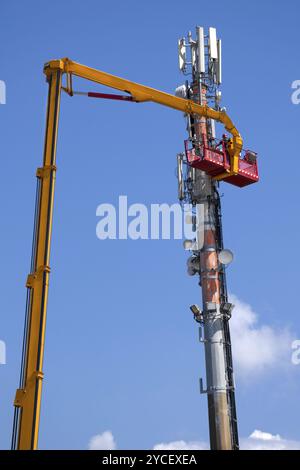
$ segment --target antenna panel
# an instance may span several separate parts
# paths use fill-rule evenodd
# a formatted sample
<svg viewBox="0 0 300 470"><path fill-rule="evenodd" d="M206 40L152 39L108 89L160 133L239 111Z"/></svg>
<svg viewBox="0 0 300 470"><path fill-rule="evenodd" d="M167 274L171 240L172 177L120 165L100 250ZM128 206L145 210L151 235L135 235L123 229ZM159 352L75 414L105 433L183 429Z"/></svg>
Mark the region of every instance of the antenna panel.
<svg viewBox="0 0 300 470"><path fill-rule="evenodd" d="M217 39L216 28L209 27L209 38L210 54L210 58L213 59L218 59L218 54Z"/></svg>
<svg viewBox="0 0 300 470"><path fill-rule="evenodd" d="M197 68L199 73L205 73L205 54L204 35L204 28L202 27L197 27L197 32L198 56L198 64Z"/></svg>
<svg viewBox="0 0 300 470"><path fill-rule="evenodd" d="M178 46L179 64L179 69L182 71L184 71L186 66L186 50L185 39L183 38L178 40Z"/></svg>

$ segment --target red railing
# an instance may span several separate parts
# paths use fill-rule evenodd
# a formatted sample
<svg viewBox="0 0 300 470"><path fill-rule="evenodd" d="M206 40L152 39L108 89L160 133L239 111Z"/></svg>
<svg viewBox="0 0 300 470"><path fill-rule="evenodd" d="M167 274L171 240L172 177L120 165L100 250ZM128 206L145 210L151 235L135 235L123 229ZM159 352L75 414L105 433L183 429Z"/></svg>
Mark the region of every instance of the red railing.
<svg viewBox="0 0 300 470"><path fill-rule="evenodd" d="M195 168L199 169L214 177L222 173L230 168L230 160L226 145L226 139L224 138L219 141L213 140L213 146L208 147L203 144L205 143L192 143L192 147L189 147L189 141L185 140L185 151L188 164ZM257 154L248 150L242 150L239 162L239 174L224 178L224 181L237 186L242 187L253 183L259 180L257 161Z"/></svg>

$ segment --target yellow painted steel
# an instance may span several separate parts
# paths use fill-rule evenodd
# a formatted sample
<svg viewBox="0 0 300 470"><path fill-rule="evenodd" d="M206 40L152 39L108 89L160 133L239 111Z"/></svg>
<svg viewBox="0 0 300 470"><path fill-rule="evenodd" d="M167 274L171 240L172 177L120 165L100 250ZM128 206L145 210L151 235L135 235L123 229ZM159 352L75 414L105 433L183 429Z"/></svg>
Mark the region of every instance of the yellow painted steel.
<svg viewBox="0 0 300 470"><path fill-rule="evenodd" d="M67 74L68 84L72 83L70 77L74 75L119 90L130 93L135 100L139 102L151 101L183 112L213 119L223 124L228 132L232 135L228 148L231 158L231 167L229 171L219 175L217 179L223 179L238 172L238 162L243 142L240 134L228 116L224 111L217 111L211 108L197 104L190 100L184 99L82 65L65 58L46 63L44 69L49 85L47 116L43 167L37 170L37 177L40 183L39 188L38 210L35 228L35 235L36 243L34 253L34 267L33 272L29 274L26 285L29 290L29 299L27 331L25 337L25 350L23 374L21 378L21 387L17 390L14 405L20 411L17 428L17 449L37 449L43 373L42 371L49 278L50 270L49 266L55 177L56 146L60 103L60 97L62 86L62 75Z"/></svg>
<svg viewBox="0 0 300 470"><path fill-rule="evenodd" d="M34 260L34 271L28 275L26 286L30 291L29 296L28 326L25 352L23 377L21 379L23 387L17 390L14 405L20 409L18 428L17 448L21 450L37 449L43 373L42 372L46 318L49 277L50 270L49 265L52 224L53 203L56 167L55 166L57 133L59 112L62 74L60 70L54 70L48 78L49 84L49 91L43 167L37 170L39 199L37 219L35 228L36 236L36 248L33 254Z"/></svg>
<svg viewBox="0 0 300 470"><path fill-rule="evenodd" d="M134 99L139 102L151 101L183 112L189 114L196 114L200 116L213 119L223 124L225 128L232 136L228 146L231 162L230 170L214 178L217 180L222 180L229 176L238 174L240 153L243 145L243 140L239 132L225 111L218 111L211 108L206 105L201 105L185 99L136 83L86 66L72 61L66 57L62 59L51 61L45 64L45 73L49 73L49 71L58 69L68 74L74 75L106 86L126 92L131 94Z"/></svg>

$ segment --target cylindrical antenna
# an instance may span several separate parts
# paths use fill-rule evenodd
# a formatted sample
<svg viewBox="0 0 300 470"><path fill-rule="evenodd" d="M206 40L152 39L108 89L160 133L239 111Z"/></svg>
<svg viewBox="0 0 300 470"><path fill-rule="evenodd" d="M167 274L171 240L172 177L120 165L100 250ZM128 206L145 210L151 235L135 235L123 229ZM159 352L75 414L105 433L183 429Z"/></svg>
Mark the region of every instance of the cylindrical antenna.
<svg viewBox="0 0 300 470"><path fill-rule="evenodd" d="M181 202L184 198L184 191L183 172L183 154L178 154L177 157L177 167L178 187L178 198Z"/></svg>

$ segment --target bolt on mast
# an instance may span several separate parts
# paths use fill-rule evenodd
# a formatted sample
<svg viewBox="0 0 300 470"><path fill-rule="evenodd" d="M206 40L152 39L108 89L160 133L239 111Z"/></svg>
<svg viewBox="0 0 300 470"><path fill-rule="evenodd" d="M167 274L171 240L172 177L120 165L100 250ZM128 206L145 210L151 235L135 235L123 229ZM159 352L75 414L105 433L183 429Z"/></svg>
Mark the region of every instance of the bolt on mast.
<svg viewBox="0 0 300 470"><path fill-rule="evenodd" d="M201 170L190 166L186 155L179 153L178 158L179 199L190 203L194 209L193 226L195 240L185 241L185 248L191 251L192 255L188 261L188 274L199 276L199 282L202 292L203 311L195 305L191 307L195 319L200 325L200 340L204 343L206 370L206 387L204 391L202 378L200 380L201 393L206 393L208 400L208 410L211 450L235 450L239 448L231 347L229 325L229 321L233 307L228 301L225 268L220 259L220 253L224 254L223 245L220 197L218 190L218 182L209 174ZM209 33L206 37L203 27L196 27L196 41L189 31L187 41L183 38L178 41L179 68L186 76L191 75L191 80L176 90L177 95L190 99L201 105L208 105L220 112L221 93L219 89L222 81L222 73L221 40L217 40L216 28L209 28ZM199 156L202 149L217 149L219 144L216 138L215 120L201 116L187 115L187 127L189 138L185 146L191 145L195 155Z"/></svg>

